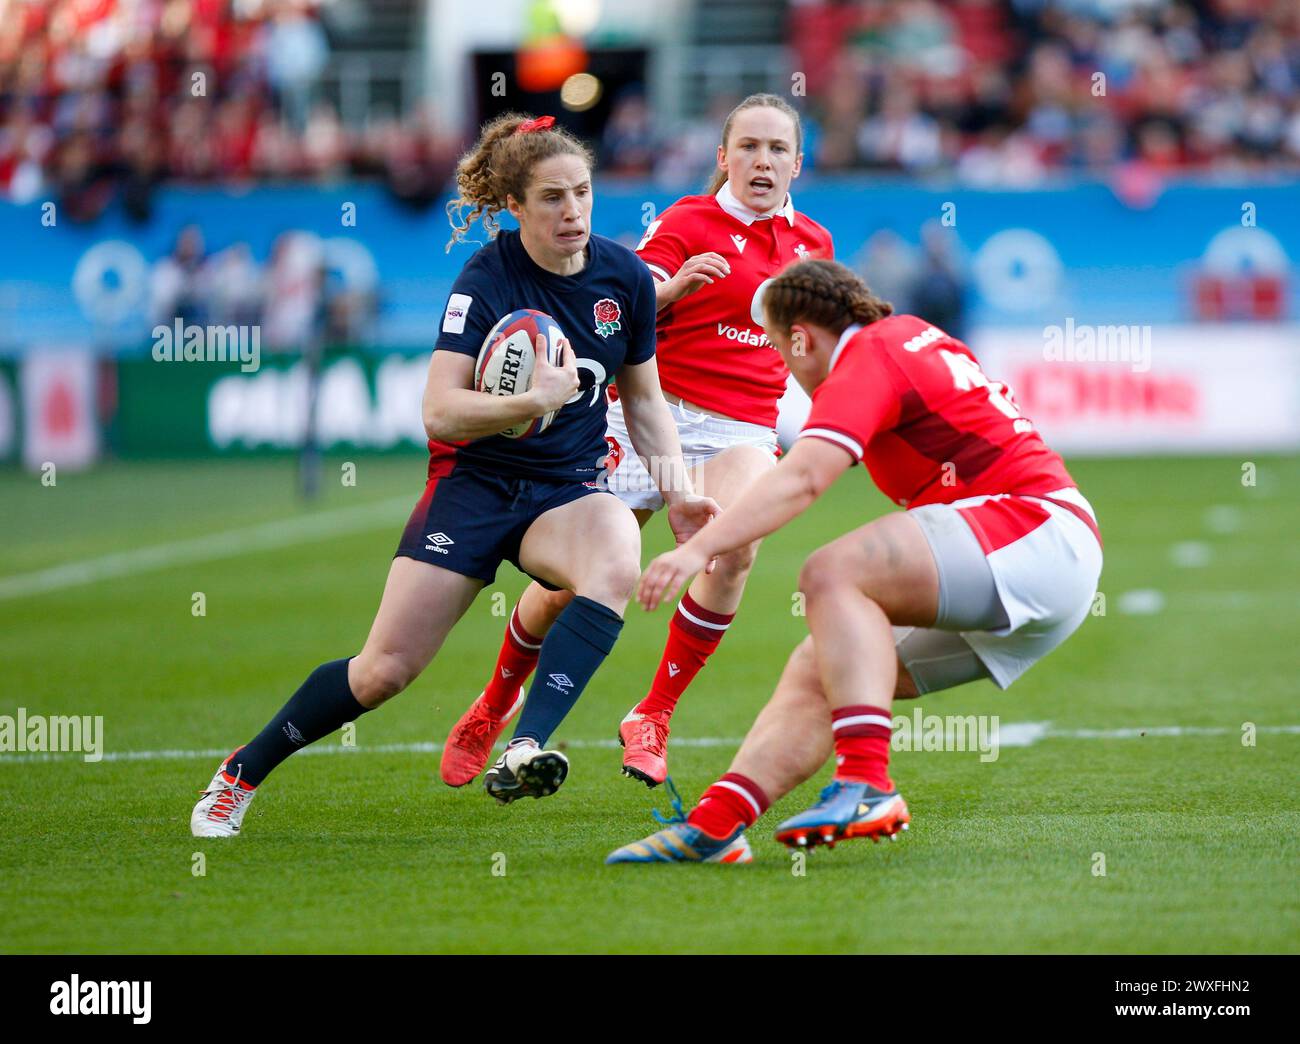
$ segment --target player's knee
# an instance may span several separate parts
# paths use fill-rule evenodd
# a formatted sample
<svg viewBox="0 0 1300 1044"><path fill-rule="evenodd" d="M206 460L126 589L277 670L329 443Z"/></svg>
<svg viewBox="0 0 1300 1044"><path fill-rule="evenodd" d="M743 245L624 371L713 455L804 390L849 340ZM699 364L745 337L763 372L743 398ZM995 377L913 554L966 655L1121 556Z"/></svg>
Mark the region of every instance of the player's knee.
<svg viewBox="0 0 1300 1044"><path fill-rule="evenodd" d="M356 658L354 675L351 679L354 697L364 706L373 707L400 693L412 682L419 672L402 657L394 654L380 654L373 656L360 656Z"/></svg>
<svg viewBox="0 0 1300 1044"><path fill-rule="evenodd" d="M841 555L835 548L827 546L819 549L810 555L801 569L799 577L799 590L808 601L845 585L847 572Z"/></svg>
<svg viewBox="0 0 1300 1044"><path fill-rule="evenodd" d="M732 447L724 451L718 459L725 462L727 473L733 482L740 480L737 494L750 482L760 478L775 467L775 460L772 454L766 450L756 446L743 445ZM701 488L696 491L709 495L705 489Z"/></svg>
<svg viewBox="0 0 1300 1044"><path fill-rule="evenodd" d="M609 582L612 593L621 595L629 599L635 590L640 576L640 564L637 555L629 555L624 557L620 557L610 571Z"/></svg>
<svg viewBox="0 0 1300 1044"><path fill-rule="evenodd" d="M735 583L742 582L752 569L758 554L759 542L754 542L719 557L713 576L721 581Z"/></svg>
<svg viewBox="0 0 1300 1044"><path fill-rule="evenodd" d="M815 646L811 635L807 635L796 645L788 658L786 668L787 672L799 670L816 675L817 670Z"/></svg>
<svg viewBox="0 0 1300 1044"><path fill-rule="evenodd" d="M579 589L576 593L608 605L628 602L635 590L640 574L640 567L637 555L633 553L622 553L605 558L600 570L594 572Z"/></svg>

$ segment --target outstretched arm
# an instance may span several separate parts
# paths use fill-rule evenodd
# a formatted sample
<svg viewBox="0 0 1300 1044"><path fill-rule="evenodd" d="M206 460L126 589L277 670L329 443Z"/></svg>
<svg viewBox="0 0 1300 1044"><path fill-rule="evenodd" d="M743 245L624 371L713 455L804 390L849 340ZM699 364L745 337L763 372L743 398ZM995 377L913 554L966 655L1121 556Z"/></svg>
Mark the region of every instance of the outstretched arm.
<svg viewBox="0 0 1300 1044"><path fill-rule="evenodd" d="M818 438L804 438L799 440L775 469L753 482L725 512L680 547L656 558L643 574L638 599L647 610L654 610L663 600L673 598L683 584L713 558L756 541L776 531L806 510L854 460L847 450Z"/></svg>
<svg viewBox="0 0 1300 1044"><path fill-rule="evenodd" d="M687 540L712 518L718 515L720 509L712 499L695 495L681 451L678 431L660 387L656 361L652 358L642 363L625 365L619 370L617 381L619 396L633 448L658 487L669 510L669 523L679 543Z"/></svg>

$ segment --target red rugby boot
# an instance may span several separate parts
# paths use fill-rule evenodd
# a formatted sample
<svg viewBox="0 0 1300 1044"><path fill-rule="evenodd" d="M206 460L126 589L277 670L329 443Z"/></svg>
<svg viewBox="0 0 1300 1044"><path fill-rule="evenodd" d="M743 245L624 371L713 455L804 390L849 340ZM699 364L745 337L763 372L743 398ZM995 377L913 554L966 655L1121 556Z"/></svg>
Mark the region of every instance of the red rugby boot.
<svg viewBox="0 0 1300 1044"><path fill-rule="evenodd" d="M635 711L630 712L620 725L619 738L625 749L623 760L623 774L643 782L651 788L663 783L667 776L666 757L666 746L669 729L670 711L661 711L642 714Z"/></svg>
<svg viewBox="0 0 1300 1044"><path fill-rule="evenodd" d="M486 767L494 744L505 728L522 707L526 691L521 687L516 701L504 715L499 715L487 706L482 693L452 729L445 744L440 761L440 774L443 781L453 787L462 786L474 780Z"/></svg>

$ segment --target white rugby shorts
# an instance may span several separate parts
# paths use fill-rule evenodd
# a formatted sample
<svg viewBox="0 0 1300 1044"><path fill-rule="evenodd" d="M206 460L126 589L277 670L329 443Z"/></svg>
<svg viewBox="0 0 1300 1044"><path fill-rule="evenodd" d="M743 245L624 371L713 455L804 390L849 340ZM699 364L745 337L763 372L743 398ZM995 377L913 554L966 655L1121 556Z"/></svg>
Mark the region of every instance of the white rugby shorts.
<svg viewBox="0 0 1300 1044"><path fill-rule="evenodd" d="M757 446L776 458L777 444L775 432L761 425L717 417L687 409L678 404L666 403L678 430L684 461L689 470L734 446L748 445ZM632 509L660 510L665 503L655 481L633 449L624 418L621 399L608 404L606 441L610 441L611 455L607 472L608 489ZM671 482L670 475L662 477Z"/></svg>
<svg viewBox="0 0 1300 1044"><path fill-rule="evenodd" d="M1068 502L1095 520L1095 512L1077 489L1069 488L1034 497L1006 494L972 497L949 504L924 505L908 512L921 526L931 547L940 575L940 613L934 629L895 627L895 646L922 693L988 676L1003 690L1072 634L1091 611L1102 567L1102 548L1091 526L1061 502ZM999 625L968 629L970 616L984 613L993 605ZM988 568L972 567L981 552Z"/></svg>

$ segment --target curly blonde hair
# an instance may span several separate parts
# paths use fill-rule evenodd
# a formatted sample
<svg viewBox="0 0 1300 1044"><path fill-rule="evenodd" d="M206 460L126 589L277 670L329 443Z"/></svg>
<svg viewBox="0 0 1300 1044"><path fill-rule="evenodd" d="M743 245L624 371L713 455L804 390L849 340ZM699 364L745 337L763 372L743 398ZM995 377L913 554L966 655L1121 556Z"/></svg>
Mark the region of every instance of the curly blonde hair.
<svg viewBox="0 0 1300 1044"><path fill-rule="evenodd" d="M762 299L764 313L769 322L787 333L795 323L806 322L820 326L838 335L851 324L869 324L892 315L893 305L877 297L853 271L837 261L817 259L800 262L787 268L765 288Z"/></svg>
<svg viewBox="0 0 1300 1044"><path fill-rule="evenodd" d="M594 159L586 146L564 129L555 126L518 133L520 125L533 118L514 112L501 115L483 126L477 143L459 159L456 171L457 196L446 207L453 234L445 247L448 252L455 243L465 241L470 225L479 218L490 239L500 231L497 215L506 208L508 195L523 202L536 163L558 155L576 155L591 169Z"/></svg>

